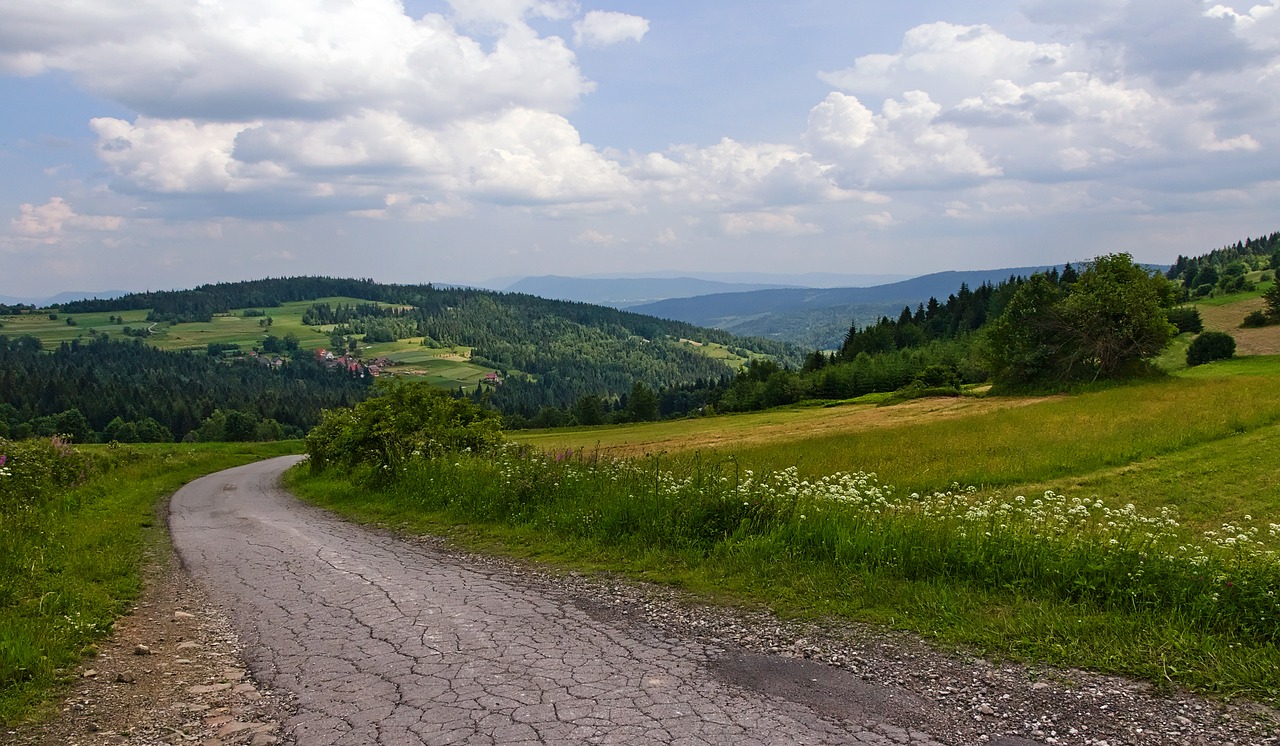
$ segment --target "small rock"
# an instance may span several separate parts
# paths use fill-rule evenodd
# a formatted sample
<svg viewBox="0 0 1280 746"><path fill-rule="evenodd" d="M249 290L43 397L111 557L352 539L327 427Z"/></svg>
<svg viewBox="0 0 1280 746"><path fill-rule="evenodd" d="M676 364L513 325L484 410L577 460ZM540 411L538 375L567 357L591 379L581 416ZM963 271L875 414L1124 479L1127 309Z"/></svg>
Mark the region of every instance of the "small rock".
<svg viewBox="0 0 1280 746"><path fill-rule="evenodd" d="M182 611L174 611L174 619L191 619L195 618L195 615L188 612Z"/></svg>
<svg viewBox="0 0 1280 746"><path fill-rule="evenodd" d="M152 651L149 646L142 644L137 644L133 650L133 654L139 656L146 655L150 655Z"/></svg>
<svg viewBox="0 0 1280 746"><path fill-rule="evenodd" d="M990 716L996 714L993 708L986 704L982 704L982 705L978 707L978 712L984 715Z"/></svg>
<svg viewBox="0 0 1280 746"><path fill-rule="evenodd" d="M278 738L272 735L266 734L259 734L254 736L250 742L250 746L274 746L279 743Z"/></svg>
<svg viewBox="0 0 1280 746"><path fill-rule="evenodd" d="M82 673L82 677L87 678L95 677L98 675L98 671L94 669L87 669Z"/></svg>
<svg viewBox="0 0 1280 746"><path fill-rule="evenodd" d="M122 683L134 683L136 679L135 675L130 672L119 672L116 676L116 681Z"/></svg>
<svg viewBox="0 0 1280 746"><path fill-rule="evenodd" d="M1034 690L1039 691L1047 689L1051 686L1047 683L1043 682L1036 682L1031 688Z"/></svg>

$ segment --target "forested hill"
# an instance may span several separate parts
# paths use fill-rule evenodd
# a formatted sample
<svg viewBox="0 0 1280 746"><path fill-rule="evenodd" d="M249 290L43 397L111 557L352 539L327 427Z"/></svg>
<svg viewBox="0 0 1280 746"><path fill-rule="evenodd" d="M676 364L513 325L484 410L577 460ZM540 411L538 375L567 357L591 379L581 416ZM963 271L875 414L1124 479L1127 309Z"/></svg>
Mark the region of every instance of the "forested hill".
<svg viewBox="0 0 1280 746"><path fill-rule="evenodd" d="M422 338L424 347L469 347L472 363L502 372L503 384L489 393L492 404L507 413L532 416L545 406L564 407L587 395L621 397L638 381L656 389L732 376L733 369L698 345L716 344L731 348L743 356L762 353L791 366L803 360L801 351L776 342L738 338L727 332L595 305L544 299L529 295L463 288L378 283L374 281L323 277L296 277L207 285L190 290L138 293L107 300L94 299L65 304L59 309L65 314L149 310L148 321L160 323L208 322L216 315L247 308L268 309L286 303L336 297L354 298L395 307L347 307L344 319L328 319L340 310L318 304L308 323L338 323L342 334L363 335L365 341Z"/></svg>

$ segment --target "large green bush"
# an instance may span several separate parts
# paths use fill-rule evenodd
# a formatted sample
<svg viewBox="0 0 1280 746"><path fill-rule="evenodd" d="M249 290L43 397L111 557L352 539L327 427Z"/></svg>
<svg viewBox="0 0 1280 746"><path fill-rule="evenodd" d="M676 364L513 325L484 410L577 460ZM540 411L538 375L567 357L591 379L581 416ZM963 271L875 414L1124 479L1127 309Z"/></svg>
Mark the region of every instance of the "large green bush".
<svg viewBox="0 0 1280 746"><path fill-rule="evenodd" d="M1186 360L1188 365L1194 366L1217 360L1230 359L1235 354L1236 343L1232 335L1219 331L1206 331L1197 336L1192 342L1187 351Z"/></svg>
<svg viewBox="0 0 1280 746"><path fill-rule="evenodd" d="M430 458L448 453L468 451L478 453L490 451L502 443L498 412L485 409L464 398L456 398L448 392L423 382L393 382L380 382L381 394L350 408L326 411L321 422L306 436L306 447L312 469L318 473L333 467L344 468L371 467L391 474L398 473L409 459L416 456Z"/></svg>

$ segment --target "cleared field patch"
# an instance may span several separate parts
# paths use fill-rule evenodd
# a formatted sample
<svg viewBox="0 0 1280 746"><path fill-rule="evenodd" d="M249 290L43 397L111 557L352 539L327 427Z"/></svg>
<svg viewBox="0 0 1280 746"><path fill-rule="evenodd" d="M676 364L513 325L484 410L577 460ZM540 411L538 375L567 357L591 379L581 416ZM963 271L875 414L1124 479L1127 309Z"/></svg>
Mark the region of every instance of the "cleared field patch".
<svg viewBox="0 0 1280 746"><path fill-rule="evenodd" d="M1275 363L1244 360L1217 364L1217 372L1207 371L1081 395L1042 398L926 399L888 407L857 406L832 409L798 409L639 426L551 431L516 436L520 441L546 449L597 449L608 455L701 453L723 459L735 458L742 468L761 470L796 466L803 476L818 477L841 471L875 472L886 483L905 491L945 489L954 483L990 489L1063 480L1166 455L1280 423L1280 397L1275 397L1275 377L1265 372ZM1252 367L1257 375L1242 374Z"/></svg>
<svg viewBox="0 0 1280 746"><path fill-rule="evenodd" d="M1240 356L1255 355L1273 355L1280 354L1280 325L1273 325L1259 328L1241 328L1241 323L1249 313L1263 310L1265 306L1261 297L1253 297L1223 305L1197 304L1206 329L1227 332L1233 336L1237 344L1236 354Z"/></svg>
<svg viewBox="0 0 1280 746"><path fill-rule="evenodd" d="M914 422L936 421L970 416L1005 408L1027 406L1040 400L1035 398L957 398L915 399L893 407L878 407L874 404L849 404L831 407L809 407L777 409L760 412L634 425L591 427L519 432L512 435L517 441L548 449L599 450L606 455L623 457L670 452L712 451L766 446L826 435L843 435L895 427Z"/></svg>

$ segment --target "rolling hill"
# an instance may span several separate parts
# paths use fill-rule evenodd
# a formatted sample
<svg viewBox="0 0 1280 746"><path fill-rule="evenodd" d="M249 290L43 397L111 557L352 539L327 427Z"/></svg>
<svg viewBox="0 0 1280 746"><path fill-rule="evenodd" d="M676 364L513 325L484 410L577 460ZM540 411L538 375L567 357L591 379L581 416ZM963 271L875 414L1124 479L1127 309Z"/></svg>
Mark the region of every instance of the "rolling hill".
<svg viewBox="0 0 1280 746"><path fill-rule="evenodd" d="M718 294L667 300L631 307L636 312L729 331L735 334L778 340L813 349L830 349L838 347L852 321L864 325L884 315L896 316L904 305L914 306L933 297L944 299L965 284L973 287L988 282L995 283L1014 275L1025 276L1052 268L1048 265L974 271L944 271L884 285L856 288L782 288Z"/></svg>

